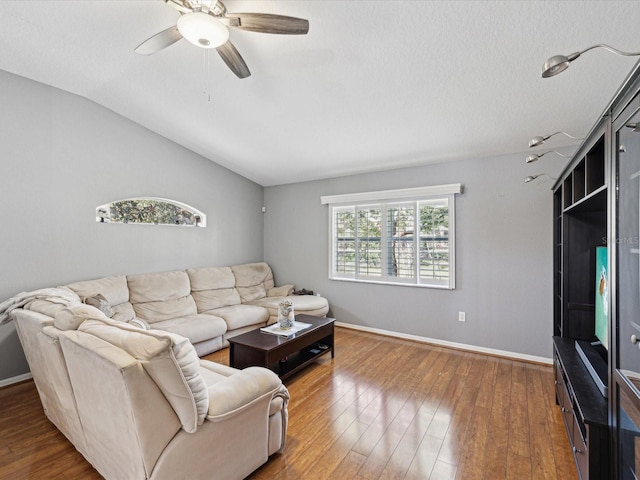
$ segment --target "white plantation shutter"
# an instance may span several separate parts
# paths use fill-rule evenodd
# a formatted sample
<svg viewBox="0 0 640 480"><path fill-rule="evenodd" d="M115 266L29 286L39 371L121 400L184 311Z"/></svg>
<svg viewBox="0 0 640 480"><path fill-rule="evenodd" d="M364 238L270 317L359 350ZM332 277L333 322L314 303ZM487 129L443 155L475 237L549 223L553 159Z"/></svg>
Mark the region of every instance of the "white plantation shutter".
<svg viewBox="0 0 640 480"><path fill-rule="evenodd" d="M336 209L334 217L335 246L334 257L334 264L335 272L347 276L351 276L355 275L356 269L355 212L355 207L346 207Z"/></svg>
<svg viewBox="0 0 640 480"><path fill-rule="evenodd" d="M388 206L387 211L387 274L392 277L401 278L412 279L416 277L415 252L415 210L414 206Z"/></svg>
<svg viewBox="0 0 640 480"><path fill-rule="evenodd" d="M341 195L321 198L322 203L329 204L330 232L330 279L347 280L402 285L436 287L453 289L455 285L455 220L454 195L463 191L460 184L389 191ZM372 202L377 196L380 201Z"/></svg>
<svg viewBox="0 0 640 480"><path fill-rule="evenodd" d="M381 209L378 207L369 207L362 209L357 209L357 216L358 219L356 232L357 236L357 240L356 247L358 252L357 259L357 275L366 277L371 276L380 277L382 274L382 261L381 238L382 229L381 222Z"/></svg>

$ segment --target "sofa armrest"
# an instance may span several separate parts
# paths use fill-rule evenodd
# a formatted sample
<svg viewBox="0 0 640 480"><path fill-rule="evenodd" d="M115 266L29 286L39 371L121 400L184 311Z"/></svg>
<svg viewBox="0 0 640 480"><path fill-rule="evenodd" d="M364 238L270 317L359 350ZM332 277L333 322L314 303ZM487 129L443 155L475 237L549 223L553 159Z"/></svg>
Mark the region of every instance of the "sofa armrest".
<svg viewBox="0 0 640 480"><path fill-rule="evenodd" d="M262 367L248 367L208 388L209 398L209 404L207 420L215 422L222 421L237 414L264 399L268 402L280 388L282 383L278 376L270 370Z"/></svg>
<svg viewBox="0 0 640 480"><path fill-rule="evenodd" d="M289 284L278 287L275 287L268 290L267 292L267 296L269 297L273 297L286 296L291 295L294 289L294 285Z"/></svg>

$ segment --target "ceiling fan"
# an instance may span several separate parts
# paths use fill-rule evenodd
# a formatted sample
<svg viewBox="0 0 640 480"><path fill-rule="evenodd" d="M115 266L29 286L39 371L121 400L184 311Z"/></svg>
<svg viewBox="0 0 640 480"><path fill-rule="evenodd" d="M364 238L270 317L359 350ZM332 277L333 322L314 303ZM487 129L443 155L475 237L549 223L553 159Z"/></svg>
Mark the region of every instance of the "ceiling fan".
<svg viewBox="0 0 640 480"><path fill-rule="evenodd" d="M170 46L183 38L195 45L202 48L215 48L223 60L236 76L240 78L245 78L251 75L245 61L229 39L229 27L254 32L276 34L302 35L308 33L309 25L308 20L304 19L280 15L261 13L229 13L223 3L219 0L161 0L179 11L181 15L176 25L168 28L149 38L136 47L134 51L139 54L150 55Z"/></svg>

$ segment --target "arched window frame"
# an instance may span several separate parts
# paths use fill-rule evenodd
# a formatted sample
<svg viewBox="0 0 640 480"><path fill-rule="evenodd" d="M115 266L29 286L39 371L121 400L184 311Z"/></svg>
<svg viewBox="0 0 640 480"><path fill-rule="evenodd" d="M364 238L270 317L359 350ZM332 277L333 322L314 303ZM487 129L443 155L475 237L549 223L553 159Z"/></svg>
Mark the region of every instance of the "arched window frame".
<svg viewBox="0 0 640 480"><path fill-rule="evenodd" d="M198 227L206 227L206 214L203 212L187 204L175 200L156 197L134 197L114 201L97 207L96 210L96 221L100 223L119 223L141 225L164 225L175 226ZM117 214L113 210L121 207L127 202L154 202L159 205L162 205L177 209L176 214L170 223L156 217L156 221L148 221L148 214L138 219L131 218L127 219L119 219Z"/></svg>

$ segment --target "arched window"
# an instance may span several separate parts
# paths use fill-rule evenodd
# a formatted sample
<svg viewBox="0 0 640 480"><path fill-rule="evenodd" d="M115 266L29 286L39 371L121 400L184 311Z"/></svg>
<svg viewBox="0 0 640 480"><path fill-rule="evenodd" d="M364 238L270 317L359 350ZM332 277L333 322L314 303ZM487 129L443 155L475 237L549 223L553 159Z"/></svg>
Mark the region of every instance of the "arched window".
<svg viewBox="0 0 640 480"><path fill-rule="evenodd" d="M102 223L121 223L167 225L206 227L206 215L193 207L177 201L159 198L147 197L135 198L120 200L100 206L96 208L96 221Z"/></svg>

